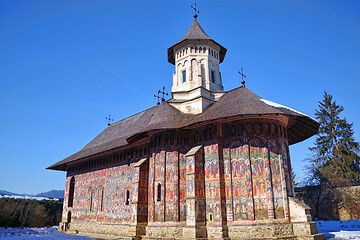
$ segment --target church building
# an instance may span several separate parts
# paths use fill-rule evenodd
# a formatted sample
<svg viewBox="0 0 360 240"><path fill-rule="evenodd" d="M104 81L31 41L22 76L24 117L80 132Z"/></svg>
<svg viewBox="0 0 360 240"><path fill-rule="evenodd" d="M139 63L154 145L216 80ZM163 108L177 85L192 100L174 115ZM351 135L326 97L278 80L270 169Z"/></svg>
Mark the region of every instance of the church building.
<svg viewBox="0 0 360 240"><path fill-rule="evenodd" d="M323 234L318 234L316 224L311 219L308 207L295 199L289 150L289 145L303 141L317 133L320 124L310 117L285 106L261 98L243 85L228 92L224 91L220 69L220 65L224 60L227 49L208 36L202 28L194 14L194 20L184 37L168 49L168 62L175 66L172 81L171 98L153 107L110 125L78 152L47 168L67 172L62 220L59 229L72 233L87 233L113 235L123 239L285 239L298 240L323 239Z"/></svg>

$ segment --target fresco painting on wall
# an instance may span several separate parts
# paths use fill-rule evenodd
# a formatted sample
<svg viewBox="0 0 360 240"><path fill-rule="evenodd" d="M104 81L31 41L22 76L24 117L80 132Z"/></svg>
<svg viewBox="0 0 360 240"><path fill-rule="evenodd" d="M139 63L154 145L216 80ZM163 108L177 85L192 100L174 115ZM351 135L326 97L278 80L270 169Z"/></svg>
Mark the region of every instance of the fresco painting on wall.
<svg viewBox="0 0 360 240"><path fill-rule="evenodd" d="M255 215L255 219L269 219L268 210L268 204L266 198L266 193L265 188L266 190L265 182L266 184L264 170L265 166L264 161L268 160L267 156L264 153L263 149L266 145L266 137L254 137L249 140L250 150L250 157L252 174L253 190L254 203Z"/></svg>
<svg viewBox="0 0 360 240"><path fill-rule="evenodd" d="M219 179L220 174L218 152L218 144L213 142L209 142L204 145L205 167L204 166L205 180L205 185L206 207L206 213L207 221L210 221L209 217L211 212L212 217L212 221L221 221L221 216L220 193L220 177Z"/></svg>
<svg viewBox="0 0 360 240"><path fill-rule="evenodd" d="M274 203L274 216L276 219L280 219L285 217L284 212L284 205L282 193L281 172L280 172L279 151L280 153L279 147L277 143L277 139L275 138L271 138L269 139L268 140L268 145L270 161L271 166L272 180L273 191Z"/></svg>
<svg viewBox="0 0 360 240"><path fill-rule="evenodd" d="M179 165L180 171L179 188L179 192L180 212L180 221L186 221L186 174L185 176L186 170L186 158L184 153L188 150L184 149L180 149L179 152Z"/></svg>
<svg viewBox="0 0 360 240"><path fill-rule="evenodd" d="M249 147L245 143L248 139L243 138L239 139L234 139L230 145L230 157L231 167L228 171L230 176L228 181L233 183L232 193L233 199L232 205L233 215L233 220L245 220L250 219L253 214L253 207L251 189L250 167L249 160ZM247 205L244 203L250 203Z"/></svg>
<svg viewBox="0 0 360 240"><path fill-rule="evenodd" d="M133 213L133 209L130 204L128 205L125 204L125 194L126 190L130 190L131 192L134 173L132 167L121 165L105 169L100 169L90 172L84 172L76 175L76 181L75 179L76 189L74 196L74 203L75 209L72 210L72 220L91 221L97 221L101 220L111 223L117 222L127 224L133 223L135 219ZM105 194L104 197L104 207L103 211L100 210L99 203L100 189L104 189ZM68 188L69 182L72 176L68 174L66 184L67 190ZM68 191L65 194L65 201L67 201L67 197ZM90 188L91 193L88 192ZM65 202L64 207L67 206Z"/></svg>
<svg viewBox="0 0 360 240"><path fill-rule="evenodd" d="M165 198L164 200L165 183L164 185L165 178L164 180L165 172L165 153L167 153L163 150L159 150L155 155L155 172L154 187L155 191L154 192L155 196L154 197L155 201L154 209L155 207L154 214L155 214L154 219L156 221L164 221L165 211L164 206ZM159 193L158 189L158 187L160 191ZM160 192L160 197L158 195Z"/></svg>
<svg viewBox="0 0 360 240"><path fill-rule="evenodd" d="M179 221L179 194L178 181L179 171L178 152L176 151L169 150L166 154L166 190L164 194L166 195L165 200L165 209L166 207L165 214L165 220L168 221Z"/></svg>

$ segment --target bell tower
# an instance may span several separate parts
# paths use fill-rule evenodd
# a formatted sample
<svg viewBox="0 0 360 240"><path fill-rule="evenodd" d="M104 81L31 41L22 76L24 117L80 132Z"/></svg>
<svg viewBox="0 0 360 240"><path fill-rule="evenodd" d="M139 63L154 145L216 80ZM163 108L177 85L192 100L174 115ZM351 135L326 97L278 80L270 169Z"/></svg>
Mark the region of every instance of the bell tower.
<svg viewBox="0 0 360 240"><path fill-rule="evenodd" d="M194 20L189 29L182 39L168 49L168 61L176 66L173 74L172 97L168 102L173 106L185 113L197 114L202 112L224 94L220 69L219 65L224 59L227 50L208 36L197 21L197 16L195 13Z"/></svg>

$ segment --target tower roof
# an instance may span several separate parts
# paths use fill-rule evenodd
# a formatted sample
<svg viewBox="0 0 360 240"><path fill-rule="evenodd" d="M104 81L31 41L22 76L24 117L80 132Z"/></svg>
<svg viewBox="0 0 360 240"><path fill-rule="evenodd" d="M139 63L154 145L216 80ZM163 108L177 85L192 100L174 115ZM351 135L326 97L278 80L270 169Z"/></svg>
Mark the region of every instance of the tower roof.
<svg viewBox="0 0 360 240"><path fill-rule="evenodd" d="M168 62L175 64L174 52L174 48L187 40L208 40L212 42L216 45L220 47L220 63L223 62L227 49L225 48L215 41L208 36L195 18L193 22L187 32L179 41L169 48L168 49Z"/></svg>

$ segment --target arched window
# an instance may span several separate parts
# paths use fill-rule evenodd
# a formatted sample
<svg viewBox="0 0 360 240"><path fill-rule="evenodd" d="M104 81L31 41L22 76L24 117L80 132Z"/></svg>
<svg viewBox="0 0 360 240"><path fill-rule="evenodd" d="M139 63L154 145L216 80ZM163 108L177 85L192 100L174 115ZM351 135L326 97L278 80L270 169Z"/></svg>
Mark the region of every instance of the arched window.
<svg viewBox="0 0 360 240"><path fill-rule="evenodd" d="M199 53L202 53L202 47L199 48Z"/></svg>
<svg viewBox="0 0 360 240"><path fill-rule="evenodd" d="M88 190L88 207L87 207L89 212L93 211L92 210L93 196L93 192L91 188L91 186Z"/></svg>
<svg viewBox="0 0 360 240"><path fill-rule="evenodd" d="M209 128L209 140L212 140L213 138L213 128Z"/></svg>
<svg viewBox="0 0 360 240"><path fill-rule="evenodd" d="M103 212L101 211L103 211L104 201L104 188L101 186L99 190L99 201L98 199L99 203L99 208L98 206L99 211Z"/></svg>
<svg viewBox="0 0 360 240"><path fill-rule="evenodd" d="M265 134L270 134L270 127L269 123L265 123Z"/></svg>
<svg viewBox="0 0 360 240"><path fill-rule="evenodd" d="M243 128L241 124L238 124L238 136L242 136L243 134Z"/></svg>
<svg viewBox="0 0 360 240"><path fill-rule="evenodd" d="M251 123L247 123L246 126L246 134L249 135L253 134L253 127Z"/></svg>
<svg viewBox="0 0 360 240"><path fill-rule="evenodd" d="M161 201L161 185L162 184L158 183L157 188L157 201Z"/></svg>
<svg viewBox="0 0 360 240"><path fill-rule="evenodd" d="M198 51L198 48L196 46L195 48L195 53L199 52Z"/></svg>
<svg viewBox="0 0 360 240"><path fill-rule="evenodd" d="M261 134L261 127L260 123L256 123L254 126L255 134Z"/></svg>
<svg viewBox="0 0 360 240"><path fill-rule="evenodd" d="M236 135L236 129L235 125L232 125L230 131L230 133L231 137L235 137Z"/></svg>
<svg viewBox="0 0 360 240"><path fill-rule="evenodd" d="M68 202L68 207L73 207L74 190L75 186L75 179L73 176L70 181L69 191Z"/></svg>
<svg viewBox="0 0 360 240"><path fill-rule="evenodd" d="M226 138L229 137L229 127L226 125L224 129L224 135Z"/></svg>
<svg viewBox="0 0 360 240"><path fill-rule="evenodd" d="M128 205L129 205L130 195L130 193L128 189L126 192L126 200L125 204Z"/></svg>
<svg viewBox="0 0 360 240"><path fill-rule="evenodd" d="M203 53L206 53L206 48L203 48Z"/></svg>

